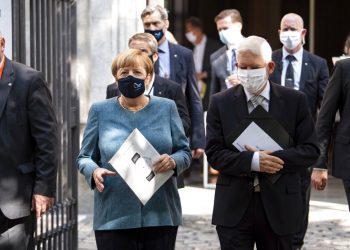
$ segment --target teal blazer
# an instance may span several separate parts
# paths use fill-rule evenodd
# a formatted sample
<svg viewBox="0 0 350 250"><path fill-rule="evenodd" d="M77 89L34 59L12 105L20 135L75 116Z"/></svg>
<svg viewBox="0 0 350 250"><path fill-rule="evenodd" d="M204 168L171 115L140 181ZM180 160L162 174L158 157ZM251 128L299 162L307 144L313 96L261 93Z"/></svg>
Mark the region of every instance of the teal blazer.
<svg viewBox="0 0 350 250"><path fill-rule="evenodd" d="M189 167L191 160L191 153L175 103L168 99L152 96L148 105L140 111L135 112L124 109L119 103L117 97L94 103L90 109L88 119L84 133L81 149L77 161L78 169L85 177L88 184L94 191L94 230L105 230L124 229L157 226L176 226L182 223L181 205L176 182L176 176ZM176 162L175 174L159 189L144 206L119 175L104 177L104 183L105 187L102 193L97 190L91 174L99 165L114 172L112 167L108 162L117 151L128 136L136 127L160 154L169 154ZM100 154L96 158L96 152ZM96 159L100 159L98 163Z"/></svg>

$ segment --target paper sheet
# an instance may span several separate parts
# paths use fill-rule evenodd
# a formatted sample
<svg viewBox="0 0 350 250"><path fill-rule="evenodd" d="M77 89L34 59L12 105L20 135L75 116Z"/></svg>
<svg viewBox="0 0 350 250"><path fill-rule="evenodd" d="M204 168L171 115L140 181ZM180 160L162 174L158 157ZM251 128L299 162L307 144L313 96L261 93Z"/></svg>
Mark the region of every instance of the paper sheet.
<svg viewBox="0 0 350 250"><path fill-rule="evenodd" d="M118 173L124 180L144 205L145 205L157 190L174 174L173 170L163 173L154 174L153 165L159 157L160 155L138 129L134 129L116 153L109 162Z"/></svg>
<svg viewBox="0 0 350 250"><path fill-rule="evenodd" d="M254 122L251 122L251 123L241 134L232 144L241 152L246 151L245 146L246 145L253 147L259 150L268 150L273 151L282 150L282 147L277 143L263 130Z"/></svg>

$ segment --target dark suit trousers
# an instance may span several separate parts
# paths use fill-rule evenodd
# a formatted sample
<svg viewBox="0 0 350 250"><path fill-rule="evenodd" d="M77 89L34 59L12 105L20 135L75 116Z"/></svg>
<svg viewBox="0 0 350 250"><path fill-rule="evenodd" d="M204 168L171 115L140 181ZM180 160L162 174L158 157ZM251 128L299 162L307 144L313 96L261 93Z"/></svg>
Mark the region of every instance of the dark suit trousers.
<svg viewBox="0 0 350 250"><path fill-rule="evenodd" d="M294 235L293 240L293 249L296 249L301 248L304 243L304 240L308 225L309 211L309 206L311 190L311 169L307 168L305 171L301 172L301 190L303 201L303 207L302 222L301 229Z"/></svg>
<svg viewBox="0 0 350 250"><path fill-rule="evenodd" d="M349 180L345 179L343 179L343 183L345 190L347 198L348 205L349 207L349 212L350 210L350 178Z"/></svg>
<svg viewBox="0 0 350 250"><path fill-rule="evenodd" d="M0 249L7 250L30 250L34 249L33 238L35 221L34 214L27 217L20 218L11 220L6 217L0 209Z"/></svg>
<svg viewBox="0 0 350 250"><path fill-rule="evenodd" d="M162 226L160 227L148 227L131 229L113 230L95 230L95 236L98 250L175 250L175 245L178 226Z"/></svg>
<svg viewBox="0 0 350 250"><path fill-rule="evenodd" d="M286 236L279 236L273 232L267 220L259 193L254 193L246 212L237 226L231 227L217 226L216 228L222 250L254 250L254 244L255 242L258 250L292 250L292 235Z"/></svg>

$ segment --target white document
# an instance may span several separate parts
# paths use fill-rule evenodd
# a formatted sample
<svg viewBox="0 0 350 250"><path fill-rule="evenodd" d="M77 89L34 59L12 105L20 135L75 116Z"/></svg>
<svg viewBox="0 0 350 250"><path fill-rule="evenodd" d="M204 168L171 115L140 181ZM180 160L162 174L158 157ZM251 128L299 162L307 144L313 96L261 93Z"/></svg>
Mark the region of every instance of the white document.
<svg viewBox="0 0 350 250"><path fill-rule="evenodd" d="M241 134L232 144L241 152L246 150L244 145L248 145L255 148L259 150L268 150L273 151L282 150L282 147L277 143L263 130L254 122L251 122L251 123Z"/></svg>
<svg viewBox="0 0 350 250"><path fill-rule="evenodd" d="M160 155L138 129L134 129L116 153L109 162L118 173L124 180L144 205L145 205L157 190L174 174L173 170L163 173L154 174L153 165L158 159Z"/></svg>

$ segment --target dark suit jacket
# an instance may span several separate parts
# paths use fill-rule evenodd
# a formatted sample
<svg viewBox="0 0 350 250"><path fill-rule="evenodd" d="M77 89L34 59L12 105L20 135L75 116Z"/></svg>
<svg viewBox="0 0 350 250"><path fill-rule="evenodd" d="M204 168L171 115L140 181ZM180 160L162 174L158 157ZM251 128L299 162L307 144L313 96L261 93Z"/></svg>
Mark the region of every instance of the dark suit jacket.
<svg viewBox="0 0 350 250"><path fill-rule="evenodd" d="M310 53L304 49L303 54L301 74L299 85L299 90L305 93L307 97L309 107L315 122L317 117L317 111L321 104L323 96L327 83L328 83L329 73L328 67L325 59ZM273 52L272 58L276 65L274 72L270 76L270 80L276 83L281 84L281 75L283 67L282 60L282 48Z"/></svg>
<svg viewBox="0 0 350 250"><path fill-rule="evenodd" d="M327 153L329 148L336 112L339 111L340 115L340 120L335 133L332 160L332 175L342 179L350 179L350 59L342 59L344 60L337 61L334 68L327 87L325 93L316 125L317 132L321 153L320 158L314 166L318 168L327 168Z"/></svg>
<svg viewBox="0 0 350 250"><path fill-rule="evenodd" d="M51 96L41 73L22 64L14 62L6 58L4 71L0 83L0 174L0 208L6 217L13 219L30 215L31 199L33 194L39 194L51 197L55 197L58 153L58 139L57 124L51 102Z"/></svg>
<svg viewBox="0 0 350 250"><path fill-rule="evenodd" d="M169 43L170 57L170 79L180 84L183 92L185 94L187 105L191 120L190 145L191 149L202 148L204 149L205 145L205 141L204 118L203 109L197 85L195 74L195 70L193 56L192 51L182 46L175 44Z"/></svg>
<svg viewBox="0 0 350 250"><path fill-rule="evenodd" d="M230 73L227 68L228 59L226 54L227 46L225 45L212 54L210 58L211 62L211 68L212 66L211 73L210 95L210 96L214 94L222 91L226 89L227 89L226 82L225 84L225 80L230 74Z"/></svg>
<svg viewBox="0 0 350 250"><path fill-rule="evenodd" d="M202 97L202 102L204 111L208 110L210 92L211 76L211 65L210 58L212 54L220 48L222 44L216 40L207 37L206 45L205 46L203 59L202 72L206 72L207 74L207 78L203 80L206 84L206 91L203 98ZM193 46L191 48L193 51Z"/></svg>
<svg viewBox="0 0 350 250"><path fill-rule="evenodd" d="M154 80L153 87L154 88L153 92L155 96L167 98L175 101L179 114L183 124L186 136L189 136L190 130L191 122L189 114L186 103L185 97L182 92L181 87L178 83L175 82L156 75ZM116 83L112 83L107 86L106 99L121 95Z"/></svg>
<svg viewBox="0 0 350 250"><path fill-rule="evenodd" d="M263 173L259 173L260 193L267 218L274 232L279 235L285 235L295 233L299 230L302 214L302 198L299 172L311 165L317 160L319 153L317 145L314 124L310 112L304 107L308 104L305 95L301 92L285 88L271 83L269 113L280 123L293 139L295 145L283 150L277 151L272 154L284 160L284 168L280 171L281 175L274 184ZM252 152L239 152L232 146L232 142L228 138L231 133L248 114L246 96L242 86L238 85L212 96L207 116L207 143L206 152L209 164L219 171L216 188L213 216L213 224L232 227L238 224L246 211L253 193L253 178L251 170Z"/></svg>

